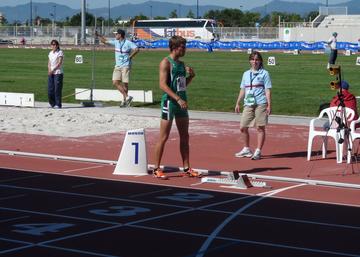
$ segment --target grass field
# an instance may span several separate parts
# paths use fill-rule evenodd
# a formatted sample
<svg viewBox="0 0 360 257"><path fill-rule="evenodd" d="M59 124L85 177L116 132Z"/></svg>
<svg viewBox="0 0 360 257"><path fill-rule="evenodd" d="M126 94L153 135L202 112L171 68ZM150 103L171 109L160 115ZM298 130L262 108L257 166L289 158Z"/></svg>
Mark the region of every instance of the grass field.
<svg viewBox="0 0 360 257"><path fill-rule="evenodd" d="M328 83L335 78L330 76L326 68L328 55L301 54L296 56L282 53L263 53L266 68L270 73L273 82L272 99L273 114L316 116L321 103L328 102L336 92L331 90ZM211 53L194 51L188 51L184 61L189 65L193 67L197 75L188 90L190 109L195 110L223 111L232 112L238 95L242 73L249 68L248 54L237 52L215 52ZM34 93L36 101L47 101L47 57L49 50L39 49L16 49L0 48L0 92L27 92ZM167 55L166 51L143 50L135 57L130 85L130 89L153 90L155 102L151 107L158 107L161 94L158 84L158 65L162 58ZM90 87L92 83L92 51L65 50L64 79L63 96L73 94L76 87ZM114 62L114 55L113 51L96 50L95 55L95 71L94 76L95 88L108 89L113 89L111 82L112 71ZM344 56L340 54L337 61L341 66L343 72L342 76L351 84L350 90L356 95L360 95L359 78L359 72L360 66L355 65L356 55ZM276 66L266 66L268 56L275 56L277 64ZM74 64L76 54L82 54L84 58L84 64ZM76 102L75 98L72 96L64 99L64 102Z"/></svg>

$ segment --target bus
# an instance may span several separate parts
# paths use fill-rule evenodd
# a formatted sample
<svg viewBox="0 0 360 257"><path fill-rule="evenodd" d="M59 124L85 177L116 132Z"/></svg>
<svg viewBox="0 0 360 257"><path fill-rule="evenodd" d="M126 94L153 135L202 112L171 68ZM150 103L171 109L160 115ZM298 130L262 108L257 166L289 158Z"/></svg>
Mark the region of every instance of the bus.
<svg viewBox="0 0 360 257"><path fill-rule="evenodd" d="M187 39L193 40L195 39L200 40L209 41L214 39L216 35L216 24L215 20L209 19L176 18L171 19L163 20L135 20L133 23L133 36L138 39L151 40L165 38L169 38L175 35L181 36Z"/></svg>

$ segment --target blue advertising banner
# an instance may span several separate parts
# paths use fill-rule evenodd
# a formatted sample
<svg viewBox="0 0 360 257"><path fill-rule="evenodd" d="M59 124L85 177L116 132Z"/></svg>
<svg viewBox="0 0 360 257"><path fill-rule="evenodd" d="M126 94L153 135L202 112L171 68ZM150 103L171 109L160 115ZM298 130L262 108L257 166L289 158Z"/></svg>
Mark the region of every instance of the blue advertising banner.
<svg viewBox="0 0 360 257"><path fill-rule="evenodd" d="M225 42L221 41L205 42L193 40L187 42L187 48L192 49L205 49L211 51L214 49L227 50L246 49L273 50L308 50L312 51L317 50L325 50L327 45L325 41L310 43L299 41L284 42L282 41L268 42L252 41L248 42L238 41L227 41ZM168 40L147 41L143 40L133 41L141 48L168 48ZM357 51L358 47L357 43L342 42L338 42L336 47L340 50L348 50Z"/></svg>

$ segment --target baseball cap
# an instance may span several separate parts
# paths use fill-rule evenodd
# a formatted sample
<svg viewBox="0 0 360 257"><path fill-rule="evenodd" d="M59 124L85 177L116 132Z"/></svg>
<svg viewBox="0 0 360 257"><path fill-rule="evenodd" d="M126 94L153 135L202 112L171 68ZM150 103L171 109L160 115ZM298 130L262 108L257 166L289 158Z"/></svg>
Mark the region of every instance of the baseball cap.
<svg viewBox="0 0 360 257"><path fill-rule="evenodd" d="M349 89L349 85L347 81L343 80L341 82L341 88L345 90L348 90Z"/></svg>
<svg viewBox="0 0 360 257"><path fill-rule="evenodd" d="M337 32L333 32L333 34L332 35L336 37L338 34Z"/></svg>
<svg viewBox="0 0 360 257"><path fill-rule="evenodd" d="M125 31L121 29L116 30L118 31L112 32L115 34L120 34L121 36L125 36Z"/></svg>

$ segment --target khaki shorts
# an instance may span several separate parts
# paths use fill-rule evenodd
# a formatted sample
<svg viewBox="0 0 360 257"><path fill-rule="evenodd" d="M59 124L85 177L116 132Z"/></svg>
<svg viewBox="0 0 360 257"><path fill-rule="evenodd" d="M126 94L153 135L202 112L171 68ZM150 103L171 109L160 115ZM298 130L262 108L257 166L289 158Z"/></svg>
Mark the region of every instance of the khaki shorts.
<svg viewBox="0 0 360 257"><path fill-rule="evenodd" d="M113 73L112 80L116 80L120 81L124 83L129 83L130 72L130 68L128 67L124 67L118 68L120 67L115 67Z"/></svg>
<svg viewBox="0 0 360 257"><path fill-rule="evenodd" d="M268 121L268 116L266 112L267 104L262 105L246 106L245 106L243 110L240 123L240 127L258 127L267 125Z"/></svg>

